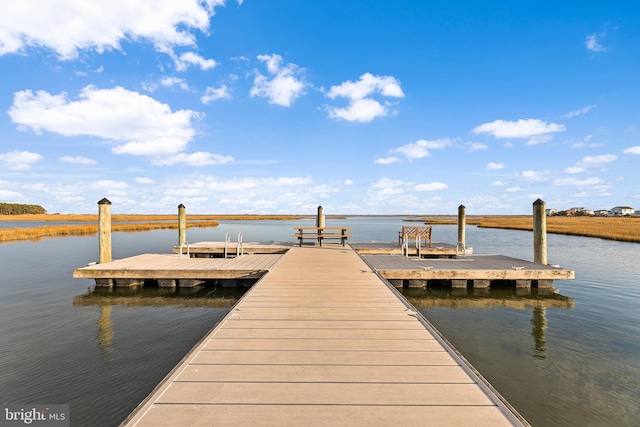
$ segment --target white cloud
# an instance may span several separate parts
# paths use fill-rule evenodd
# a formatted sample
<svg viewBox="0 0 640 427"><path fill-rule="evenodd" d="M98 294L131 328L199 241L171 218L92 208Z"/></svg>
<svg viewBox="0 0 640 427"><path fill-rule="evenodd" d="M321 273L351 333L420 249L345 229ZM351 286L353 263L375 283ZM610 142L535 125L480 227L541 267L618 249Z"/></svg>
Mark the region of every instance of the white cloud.
<svg viewBox="0 0 640 427"><path fill-rule="evenodd" d="M407 185L407 183L403 181L399 180L392 180L388 178L382 178L372 184L372 188L386 189L391 188L399 187ZM409 183L409 185L413 185L413 183Z"/></svg>
<svg viewBox="0 0 640 427"><path fill-rule="evenodd" d="M354 122L368 122L377 117L387 116L387 109L377 101L369 98L365 99L359 99L351 101L348 107L344 108L334 107L329 107L329 117Z"/></svg>
<svg viewBox="0 0 640 427"><path fill-rule="evenodd" d="M295 64L290 63L283 67L282 64L283 59L280 55L275 54L271 55L259 55L257 58L267 64L267 71L273 76L270 80L267 76L262 75L258 70L255 70L254 84L250 91L250 96L264 97L268 99L269 103L289 107L295 99L304 94L305 90L308 85L301 76L303 71Z"/></svg>
<svg viewBox="0 0 640 427"><path fill-rule="evenodd" d="M550 136L549 134L557 132L565 131L566 127L562 124L550 123L536 119L520 119L517 121L512 121L498 120L475 127L472 131L475 134L481 134L483 133L490 134L497 138L520 138L522 139L533 138L537 141L542 141Z"/></svg>
<svg viewBox="0 0 640 427"><path fill-rule="evenodd" d="M488 147L486 144L474 142L469 142L465 145L467 145L467 149L469 152L473 152L475 151L488 149Z"/></svg>
<svg viewBox="0 0 640 427"><path fill-rule="evenodd" d="M332 99L339 97L347 98L350 102L346 108L332 107L328 107L329 115L330 118L341 119L349 121L368 122L378 117L387 116L390 112L391 103L387 102L382 103L372 98L372 96L376 95L389 98L402 98L404 95L399 83L393 76L375 76L370 73L364 73L357 82L348 81L336 86L332 86L326 96Z"/></svg>
<svg viewBox="0 0 640 427"><path fill-rule="evenodd" d="M193 52L186 52L178 57L174 57L175 66L178 71L186 71L190 65L194 65L199 66L201 70L206 71L213 68L217 65L216 61L212 59L206 59L199 55Z"/></svg>
<svg viewBox="0 0 640 427"><path fill-rule="evenodd" d="M592 156L588 156L584 157L581 161L582 164L592 165L596 165L606 163L610 163L616 160L618 156L611 154L604 154L606 155Z"/></svg>
<svg viewBox="0 0 640 427"><path fill-rule="evenodd" d="M580 115L585 114L597 106L595 105L589 105L575 111L572 111L564 115L560 116L560 117L565 118L571 118Z"/></svg>
<svg viewBox="0 0 640 427"><path fill-rule="evenodd" d="M223 155L206 152L197 152L192 154L181 153L165 157L152 158L152 163L161 166L168 166L178 164L183 164L193 166L217 165L233 162L233 156L223 156Z"/></svg>
<svg viewBox="0 0 640 427"><path fill-rule="evenodd" d="M596 166L613 162L618 159L616 155L610 154L594 156L586 156L579 162L575 166L566 168L563 172L572 174L584 172L588 168Z"/></svg>
<svg viewBox="0 0 640 427"><path fill-rule="evenodd" d="M389 164L401 162L401 159L397 157L393 156L388 156L390 157L379 158L374 161L374 163L379 164Z"/></svg>
<svg viewBox="0 0 640 427"><path fill-rule="evenodd" d="M224 0L193 0L150 2L133 2L129 0L115 0L95 2L86 2L71 0L23 0L15 2L4 2L0 17L0 54L23 52L28 47L46 47L56 52L61 59L67 60L76 58L80 50L91 50L101 53L106 50L121 50L121 42L145 40L153 44L157 51L171 53L175 47L196 45L195 31L206 32L209 27L209 18L214 15L214 7L224 5Z"/></svg>
<svg viewBox="0 0 640 427"><path fill-rule="evenodd" d="M587 49L594 52L598 52L605 51L605 49L600 42L600 39L607 33L603 33L597 34L598 33L594 33L589 35L588 35L585 42L585 45Z"/></svg>
<svg viewBox="0 0 640 427"><path fill-rule="evenodd" d="M186 91L188 91L191 89L184 79L180 78L167 76L168 77L163 77L160 81L161 85L166 87L177 86Z"/></svg>
<svg viewBox="0 0 640 427"><path fill-rule="evenodd" d="M506 183L501 181L496 181L492 183L491 186L502 186L506 185Z"/></svg>
<svg viewBox="0 0 640 427"><path fill-rule="evenodd" d="M343 184L347 186L349 186L354 185L354 181L350 180L351 179L347 179L345 180L344 180Z"/></svg>
<svg viewBox="0 0 640 427"><path fill-rule="evenodd" d="M585 167L575 166L571 167L568 167L564 169L564 172L570 174L580 173L585 171L586 169Z"/></svg>
<svg viewBox="0 0 640 427"><path fill-rule="evenodd" d="M135 179L136 183L140 184L149 185L154 184L155 182L153 179L144 177L136 177Z"/></svg>
<svg viewBox="0 0 640 427"><path fill-rule="evenodd" d="M170 107L147 96L118 87L111 89L98 89L92 86L86 86L82 91L77 100L69 100L65 93L52 95L45 91L34 92L27 90L15 93L13 104L8 113L13 121L23 128L30 128L38 134L45 130L68 136L92 136L114 141L120 144L112 149L113 153L153 156L175 154L184 150L195 134L191 122L199 117L198 113L188 110L171 111Z"/></svg>
<svg viewBox="0 0 640 427"><path fill-rule="evenodd" d="M443 190L448 188L448 185L444 183L438 182L435 182L431 183L418 184L413 188L417 191L432 191Z"/></svg>
<svg viewBox="0 0 640 427"><path fill-rule="evenodd" d="M626 154L631 154L640 155L640 146L633 146L623 150L623 153Z"/></svg>
<svg viewBox="0 0 640 427"><path fill-rule="evenodd" d="M20 193L14 191L6 190L0 190L0 200L7 203L15 203L24 200L24 195Z"/></svg>
<svg viewBox="0 0 640 427"><path fill-rule="evenodd" d="M227 86L223 84L223 85L218 88L211 87L207 87L205 92L200 99L203 104L208 104L213 101L221 99L230 99L231 95Z"/></svg>
<svg viewBox="0 0 640 427"><path fill-rule="evenodd" d="M100 180L90 184L90 188L94 191L98 193L107 197L125 197L128 193L131 188L128 183L120 181L108 180ZM111 200L109 201L115 202L115 200Z"/></svg>
<svg viewBox="0 0 640 427"><path fill-rule="evenodd" d="M443 149L453 144L453 141L447 138L442 138L444 139L430 140L419 139L415 142L406 144L388 151L392 154L397 153L404 155L408 159L417 159L429 156L431 155L429 150L438 149Z"/></svg>
<svg viewBox="0 0 640 427"><path fill-rule="evenodd" d="M556 185L581 186L579 187L586 186L592 186L601 184L604 182L599 178L595 177L593 178L589 178L580 180L575 178L562 178L554 180L553 183Z"/></svg>
<svg viewBox="0 0 640 427"><path fill-rule="evenodd" d="M515 174L518 178L528 182L538 182L542 181L546 179L551 172L547 170L539 171L528 170L520 173Z"/></svg>
<svg viewBox="0 0 640 427"><path fill-rule="evenodd" d="M64 162L86 166L96 164L95 160L90 158L79 156L64 156L59 159Z"/></svg>
<svg viewBox="0 0 640 427"><path fill-rule="evenodd" d="M486 164L485 170L500 170L504 169L504 163L500 163L490 162Z"/></svg>
<svg viewBox="0 0 640 427"><path fill-rule="evenodd" d="M517 187L512 187L505 189L506 192L510 192L510 193L514 192L518 192L524 190L520 187L516 186Z"/></svg>
<svg viewBox="0 0 640 427"><path fill-rule="evenodd" d="M33 164L41 160L42 156L39 154L27 151L21 151L16 150L4 153L0 153L0 161L4 162L4 167L9 170L29 170Z"/></svg>

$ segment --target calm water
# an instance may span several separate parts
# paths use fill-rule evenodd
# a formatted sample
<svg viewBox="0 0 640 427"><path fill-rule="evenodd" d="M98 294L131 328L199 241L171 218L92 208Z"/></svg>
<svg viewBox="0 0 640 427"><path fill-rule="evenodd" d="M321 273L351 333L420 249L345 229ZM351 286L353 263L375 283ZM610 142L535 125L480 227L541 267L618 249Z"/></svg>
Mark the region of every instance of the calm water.
<svg viewBox="0 0 640 427"><path fill-rule="evenodd" d="M525 305L510 289L492 291L488 298L470 297L460 304L457 297L435 289L407 291L426 316L466 358L535 426L640 426L640 273L638 266L640 245L569 236L548 235L549 262L576 270L576 280L554 282L562 295L573 299L574 308L556 308L552 302L537 302L546 308L508 308L503 305ZM76 297L86 293L93 281L70 278L72 270L97 259L97 237L73 237L0 245L0 403L70 403L72 426L116 425L140 402L201 337L229 310L224 307L202 307L191 304L167 305L168 299L155 299L150 294L140 305L118 304L122 299L79 304ZM302 224L313 225L313 219L298 222L264 221L260 222L232 221L215 228L186 230L188 241L223 240L225 232L242 233L244 241L292 241L292 226ZM467 228L467 243L478 253L499 253L532 260L531 232ZM141 253L167 253L177 240L176 230L158 230L147 233L113 233L113 258L120 258ZM327 226L349 225L356 241L396 241L402 218L350 218L346 220L327 220ZM458 239L456 226L434 226L434 240L453 243ZM228 296L218 290L205 290L207 300Z"/></svg>

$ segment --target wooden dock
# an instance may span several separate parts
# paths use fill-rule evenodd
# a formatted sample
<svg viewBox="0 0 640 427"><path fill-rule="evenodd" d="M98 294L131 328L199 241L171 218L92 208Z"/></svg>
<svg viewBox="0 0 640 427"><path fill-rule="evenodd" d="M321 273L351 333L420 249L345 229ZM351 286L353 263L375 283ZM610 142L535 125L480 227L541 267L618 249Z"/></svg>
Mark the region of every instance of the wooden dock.
<svg viewBox="0 0 640 427"><path fill-rule="evenodd" d="M228 314L183 360L125 421L124 426L218 425L223 426L256 425L299 426L457 425L494 426L527 425L436 332L428 322L351 249L336 245L320 247L293 247L240 301Z"/></svg>
<svg viewBox="0 0 640 427"><path fill-rule="evenodd" d="M142 284L146 280L154 280L161 286L174 287L172 286L189 287L206 280L223 279L258 279L276 265L283 255L274 254L254 255L249 255L232 258L193 258L178 254L144 254L104 263L99 263L76 269L73 273L74 278L94 278L97 285L110 286L134 286Z"/></svg>
<svg viewBox="0 0 640 427"><path fill-rule="evenodd" d="M409 245L407 249L408 255L414 257L418 256L425 258L455 258L458 252L455 245L447 243L436 242L430 246L424 246L419 249L414 246ZM364 243L350 243L350 246L360 254L365 255L402 255L402 245L391 242L366 242Z"/></svg>
<svg viewBox="0 0 640 427"><path fill-rule="evenodd" d="M173 252L186 254L189 253L191 257L225 257L225 253L229 257L237 256L239 251L243 255L266 254L283 254L294 245L290 242L241 242L241 250L238 250L238 242L228 242L204 241L186 245L173 247Z"/></svg>
<svg viewBox="0 0 640 427"><path fill-rule="evenodd" d="M573 279L575 275L574 271L553 266L540 264L501 255L475 255L452 259L427 259L398 256L376 255L362 257L372 269L388 280L445 280L450 281L453 287L462 287L466 288L471 280L473 288L487 288L493 280L514 281L517 287L531 287L533 280L539 288L551 288L554 280L559 279Z"/></svg>

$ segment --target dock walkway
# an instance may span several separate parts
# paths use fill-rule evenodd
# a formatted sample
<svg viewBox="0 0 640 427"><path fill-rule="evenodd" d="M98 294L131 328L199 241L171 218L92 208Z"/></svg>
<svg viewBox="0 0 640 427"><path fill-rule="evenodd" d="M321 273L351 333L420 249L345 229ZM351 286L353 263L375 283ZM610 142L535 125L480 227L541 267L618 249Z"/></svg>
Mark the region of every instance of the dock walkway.
<svg viewBox="0 0 640 427"><path fill-rule="evenodd" d="M255 285L214 329L183 360L122 425L130 426L225 425L331 426L426 425L525 425L431 328L429 324L386 283L370 269L354 250L336 245L321 247L294 247Z"/></svg>

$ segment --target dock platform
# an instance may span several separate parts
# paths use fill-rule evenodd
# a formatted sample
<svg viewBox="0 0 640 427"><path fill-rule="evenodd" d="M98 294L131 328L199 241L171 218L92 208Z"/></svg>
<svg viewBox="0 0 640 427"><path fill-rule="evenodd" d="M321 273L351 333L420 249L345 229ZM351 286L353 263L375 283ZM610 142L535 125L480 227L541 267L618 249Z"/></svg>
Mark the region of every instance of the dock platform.
<svg viewBox="0 0 640 427"><path fill-rule="evenodd" d="M422 316L368 266L354 250L337 245L328 245L321 247L292 247L272 269L250 289L227 315L183 360L125 421L124 426L218 425L223 426L254 425L305 426L444 425L448 426L489 425L493 426L528 425L440 336Z"/></svg>
<svg viewBox="0 0 640 427"><path fill-rule="evenodd" d="M237 255L238 249L238 242L210 241L205 241L181 246L173 246L173 253L180 253L181 249L183 254L189 253L191 257L216 257L233 256ZM288 242L241 242L241 252L243 255L266 254L282 254L292 247L294 243Z"/></svg>
<svg viewBox="0 0 640 427"><path fill-rule="evenodd" d="M427 258L455 258L458 252L455 245L439 242L435 242L430 246L423 246L419 249L414 246L409 245L406 250L409 256L418 256L418 251L420 257ZM399 244L391 242L370 242L358 243L356 242L349 245L361 255L402 255L402 248Z"/></svg>
<svg viewBox="0 0 640 427"><path fill-rule="evenodd" d="M283 255L275 254L249 255L232 258L192 258L175 254L143 254L105 263L94 264L74 270L73 278L94 278L98 286L133 286L142 284L146 280L154 280L161 286L171 287L175 286L188 287L193 286L203 281L219 279L258 279L276 265Z"/></svg>
<svg viewBox="0 0 640 427"><path fill-rule="evenodd" d="M451 282L452 287L462 287L466 288L471 280L473 288L487 288L493 280L514 281L517 287L531 287L533 280L539 288L552 288L553 281L557 279L573 279L575 275L574 271L553 266L540 264L501 255L475 255L462 257L454 259L428 259L383 255L362 255L365 262L375 271L388 280L446 280Z"/></svg>

